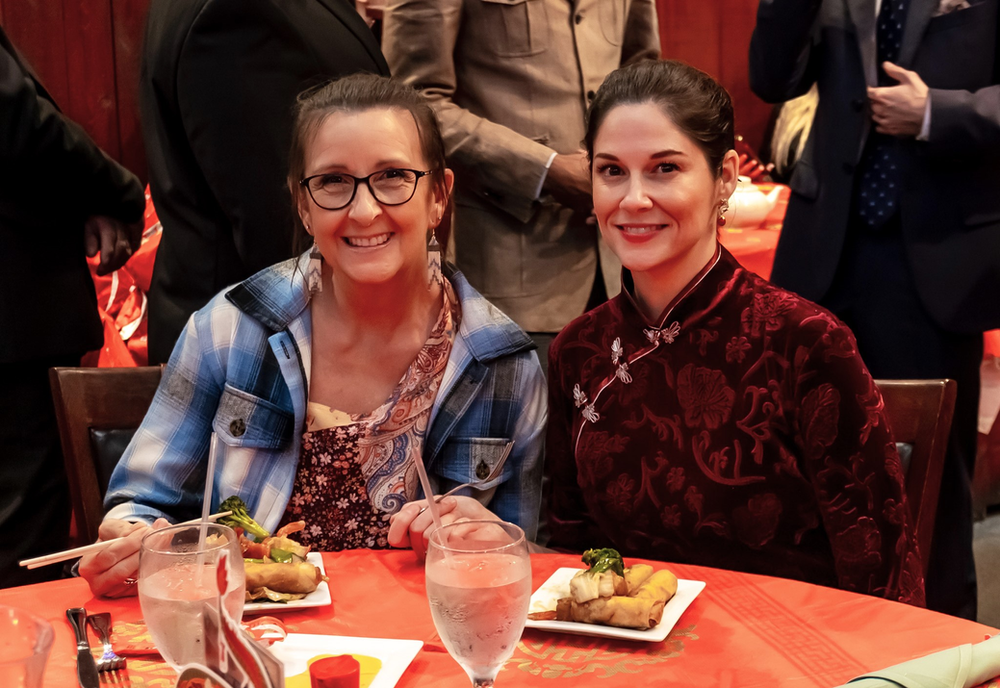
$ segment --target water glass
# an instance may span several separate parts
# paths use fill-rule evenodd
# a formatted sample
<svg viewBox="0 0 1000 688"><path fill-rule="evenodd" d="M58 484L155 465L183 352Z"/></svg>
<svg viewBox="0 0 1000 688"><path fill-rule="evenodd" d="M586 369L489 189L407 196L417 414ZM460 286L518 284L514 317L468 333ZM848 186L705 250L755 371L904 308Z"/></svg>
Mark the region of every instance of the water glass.
<svg viewBox="0 0 1000 688"><path fill-rule="evenodd" d="M20 609L0 605L0 674L3 678L3 686L13 688L41 688L44 672L54 635L52 627L49 622Z"/></svg>
<svg viewBox="0 0 1000 688"><path fill-rule="evenodd" d="M175 526L152 531L143 538L140 550L138 596L144 619L154 643L164 659L177 670L189 663L206 664L205 622L207 618L211 627L219 628L220 597L216 575L217 566L223 552L228 553L227 586L221 600L229 614L237 623L241 620L245 597L245 578L241 552L235 532L229 527L213 523Z"/></svg>
<svg viewBox="0 0 1000 688"><path fill-rule="evenodd" d="M518 526L505 522L485 520L458 522L444 526L431 534L426 559L426 587L434 624L447 650L466 672L476 688L491 688L500 669L513 653L524 629L531 592L531 566L524 533Z"/></svg>

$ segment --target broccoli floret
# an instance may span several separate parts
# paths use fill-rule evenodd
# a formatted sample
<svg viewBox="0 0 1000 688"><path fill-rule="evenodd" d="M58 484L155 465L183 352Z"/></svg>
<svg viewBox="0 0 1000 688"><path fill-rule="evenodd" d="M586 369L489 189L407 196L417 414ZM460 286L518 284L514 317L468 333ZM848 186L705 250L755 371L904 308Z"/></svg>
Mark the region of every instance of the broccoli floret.
<svg viewBox="0 0 1000 688"><path fill-rule="evenodd" d="M218 519L219 523L234 528L242 528L247 536L252 536L258 543L271 535L264 529L249 515L246 505L242 499L237 496L231 496L222 502L219 507L221 511L232 511L231 515Z"/></svg>

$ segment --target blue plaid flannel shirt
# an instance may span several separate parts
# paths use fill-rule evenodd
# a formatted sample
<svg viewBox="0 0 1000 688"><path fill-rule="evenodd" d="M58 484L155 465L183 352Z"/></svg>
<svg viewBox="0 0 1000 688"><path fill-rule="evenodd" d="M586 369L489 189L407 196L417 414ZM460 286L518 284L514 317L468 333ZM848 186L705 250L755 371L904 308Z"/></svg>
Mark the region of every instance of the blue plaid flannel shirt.
<svg viewBox="0 0 1000 688"><path fill-rule="evenodd" d="M174 522L200 515L212 430L224 444L214 477L213 508L229 495L239 495L262 527L273 531L282 517L291 494L301 449L311 358L311 324L304 255L264 270L218 295L190 319L171 356L148 412L112 475L105 501L107 517L150 522L161 515ZM548 416L544 377L530 339L521 329L471 287L460 272L446 269L461 305L462 318L433 410L422 454L437 494L461 483L478 481L477 470L492 469L509 440L515 444L500 476L472 493L503 519L519 524L532 541L536 535L540 508L544 430Z"/></svg>

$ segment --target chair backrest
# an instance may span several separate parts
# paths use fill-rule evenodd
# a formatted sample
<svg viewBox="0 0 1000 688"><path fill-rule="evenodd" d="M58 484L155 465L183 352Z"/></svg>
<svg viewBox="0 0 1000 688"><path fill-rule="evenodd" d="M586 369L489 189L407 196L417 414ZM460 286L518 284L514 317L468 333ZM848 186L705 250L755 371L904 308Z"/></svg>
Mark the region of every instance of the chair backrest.
<svg viewBox="0 0 1000 688"><path fill-rule="evenodd" d="M926 380L875 380L883 397L886 412L894 440L911 446L910 458L905 471L906 490L918 544L923 558L925 575L929 560L943 466L947 449L957 390L956 381L949 379L930 379Z"/></svg>
<svg viewBox="0 0 1000 688"><path fill-rule="evenodd" d="M160 380L161 368L156 366L135 368L51 368L50 378L77 531L77 545L95 542L104 512L103 501L110 475L147 411Z"/></svg>

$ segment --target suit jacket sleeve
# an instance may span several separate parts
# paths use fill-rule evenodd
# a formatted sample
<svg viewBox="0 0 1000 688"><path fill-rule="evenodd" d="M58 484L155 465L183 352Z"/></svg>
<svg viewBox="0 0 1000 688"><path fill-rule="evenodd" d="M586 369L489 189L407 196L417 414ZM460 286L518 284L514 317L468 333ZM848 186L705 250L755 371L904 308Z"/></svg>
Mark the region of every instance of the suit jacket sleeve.
<svg viewBox="0 0 1000 688"><path fill-rule="evenodd" d="M547 172L547 163L554 150L503 126L489 121L457 105L453 100L457 88L454 55L462 23L463 0L394 0L386 14L383 33L383 50L392 73L423 92L428 97L440 123L449 161L458 164L465 175L474 170L479 179L469 181L478 185L482 193L500 208L526 223L533 214L537 188Z"/></svg>
<svg viewBox="0 0 1000 688"><path fill-rule="evenodd" d="M142 186L133 174L109 158L78 125L61 114L53 103L38 93L34 80L22 67L16 56L5 47L5 41L0 41L0 166L19 169L42 184L47 180L59 185L59 204L79 209L81 218L93 215L106 215L128 223L141 219L144 206L144 196ZM57 223L52 226L74 231L73 236L82 237L82 224L76 226ZM70 181L60 185L59 180Z"/></svg>
<svg viewBox="0 0 1000 688"><path fill-rule="evenodd" d="M625 65L647 59L658 59L660 55L660 42L655 0L633 0L630 7L622 47L622 53L621 64Z"/></svg>
<svg viewBox="0 0 1000 688"><path fill-rule="evenodd" d="M817 22L822 0L760 0L757 13L757 23L751 38L749 54L749 68L750 86L754 93L766 102L779 103L804 94L808 91L816 79L814 53L814 43Z"/></svg>
<svg viewBox="0 0 1000 688"><path fill-rule="evenodd" d="M300 88L316 71L315 60L280 11L269 3L210 0L192 26L181 53L177 71L177 95L179 111L190 147L205 180L230 222L237 250L246 268L253 273L291 255L292 219L291 199L286 189L287 158L291 135L292 110Z"/></svg>
<svg viewBox="0 0 1000 688"><path fill-rule="evenodd" d="M988 152L994 155L1000 154L1000 85L993 85L974 91L930 89L931 108L930 133L927 144L930 152L946 156L963 155L983 156Z"/></svg>

